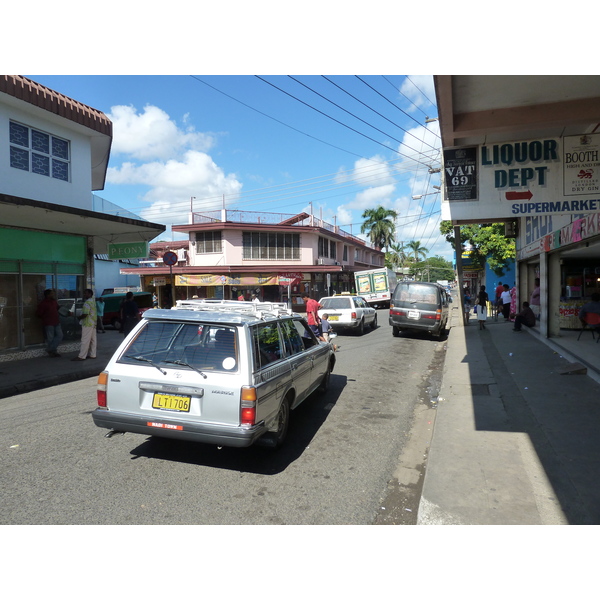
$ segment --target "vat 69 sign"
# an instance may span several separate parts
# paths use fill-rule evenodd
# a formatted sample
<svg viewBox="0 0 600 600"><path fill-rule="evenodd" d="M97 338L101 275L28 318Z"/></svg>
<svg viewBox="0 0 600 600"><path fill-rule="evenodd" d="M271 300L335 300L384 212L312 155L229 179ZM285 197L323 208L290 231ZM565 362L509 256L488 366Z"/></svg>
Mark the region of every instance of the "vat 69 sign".
<svg viewBox="0 0 600 600"><path fill-rule="evenodd" d="M473 220L491 218L513 218L524 216L563 214L579 214L600 212L600 134L593 135L584 134L562 138L552 138L491 144L467 148L455 148L444 150L444 169L445 197L442 203L442 218L454 220Z"/></svg>

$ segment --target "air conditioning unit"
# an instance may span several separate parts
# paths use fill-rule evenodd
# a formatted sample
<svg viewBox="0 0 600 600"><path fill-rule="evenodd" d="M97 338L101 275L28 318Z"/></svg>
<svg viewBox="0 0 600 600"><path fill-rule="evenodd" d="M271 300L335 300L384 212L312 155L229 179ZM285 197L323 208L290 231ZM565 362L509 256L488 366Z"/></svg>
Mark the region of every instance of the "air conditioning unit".
<svg viewBox="0 0 600 600"><path fill-rule="evenodd" d="M326 263L324 258L320 258L317 260L317 264L320 265L325 265Z"/></svg>

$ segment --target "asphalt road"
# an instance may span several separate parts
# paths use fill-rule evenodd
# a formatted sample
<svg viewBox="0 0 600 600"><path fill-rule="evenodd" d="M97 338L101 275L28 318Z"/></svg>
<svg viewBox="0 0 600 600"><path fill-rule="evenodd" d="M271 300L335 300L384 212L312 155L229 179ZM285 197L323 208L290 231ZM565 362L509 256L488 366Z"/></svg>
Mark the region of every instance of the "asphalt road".
<svg viewBox="0 0 600 600"><path fill-rule="evenodd" d="M446 345L419 335L392 338L385 309L380 311L378 328L360 336L342 334L336 339L340 348L329 391L321 396L315 395L294 412L286 445L277 452L266 448L232 449L128 434L105 438L106 431L95 427L90 414L95 406L95 379L89 379L0 400L0 454L1 524L265 524L407 524L414 522L429 428L435 409L436 392Z"/></svg>

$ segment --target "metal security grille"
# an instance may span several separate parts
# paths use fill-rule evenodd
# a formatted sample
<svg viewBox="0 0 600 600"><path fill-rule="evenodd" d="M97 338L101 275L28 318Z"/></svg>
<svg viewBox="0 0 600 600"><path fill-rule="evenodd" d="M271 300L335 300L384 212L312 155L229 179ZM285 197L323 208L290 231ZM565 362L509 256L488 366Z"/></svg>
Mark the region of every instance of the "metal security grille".
<svg viewBox="0 0 600 600"><path fill-rule="evenodd" d="M68 141L15 122L10 122L10 131L9 135L10 147L10 166L19 169L65 181L69 181L70 150Z"/></svg>

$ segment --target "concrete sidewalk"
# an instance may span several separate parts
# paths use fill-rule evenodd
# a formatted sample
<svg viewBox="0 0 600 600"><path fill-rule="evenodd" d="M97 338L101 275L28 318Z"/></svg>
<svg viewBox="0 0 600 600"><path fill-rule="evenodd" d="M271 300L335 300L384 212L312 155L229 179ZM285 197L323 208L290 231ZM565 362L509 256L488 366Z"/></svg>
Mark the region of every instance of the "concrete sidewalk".
<svg viewBox="0 0 600 600"><path fill-rule="evenodd" d="M70 361L78 355L79 343L63 343L59 348L60 358L53 358L40 351L40 356L18 360L0 362L0 398L3 398L90 377L95 377L104 369L114 352L123 341L125 337L116 330L107 328L105 334L97 333L97 359L75 362Z"/></svg>
<svg viewBox="0 0 600 600"><path fill-rule="evenodd" d="M584 374L562 374L576 358L540 338L536 331L512 332L512 323L488 320L482 332L473 318L466 328L455 308L448 344L443 378L427 464L417 524L600 524L600 482L596 476L600 465L600 385L592 376ZM589 338L572 348L600 356L600 345ZM598 362L587 355L588 364Z"/></svg>

